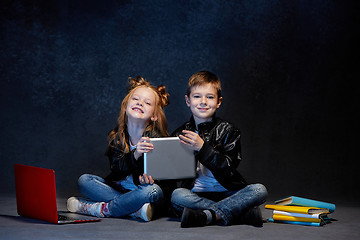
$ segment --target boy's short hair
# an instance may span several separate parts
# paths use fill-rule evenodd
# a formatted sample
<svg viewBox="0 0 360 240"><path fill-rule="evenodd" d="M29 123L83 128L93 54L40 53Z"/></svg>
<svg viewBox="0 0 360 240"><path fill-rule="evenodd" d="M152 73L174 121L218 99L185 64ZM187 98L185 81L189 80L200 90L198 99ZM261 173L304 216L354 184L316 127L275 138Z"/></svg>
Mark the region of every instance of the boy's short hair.
<svg viewBox="0 0 360 240"><path fill-rule="evenodd" d="M210 83L214 86L217 91L218 99L221 97L221 82L219 78L215 74L208 71L201 71L194 74L189 78L187 92L187 96L191 97L190 96L191 90L192 87L199 86L209 83Z"/></svg>

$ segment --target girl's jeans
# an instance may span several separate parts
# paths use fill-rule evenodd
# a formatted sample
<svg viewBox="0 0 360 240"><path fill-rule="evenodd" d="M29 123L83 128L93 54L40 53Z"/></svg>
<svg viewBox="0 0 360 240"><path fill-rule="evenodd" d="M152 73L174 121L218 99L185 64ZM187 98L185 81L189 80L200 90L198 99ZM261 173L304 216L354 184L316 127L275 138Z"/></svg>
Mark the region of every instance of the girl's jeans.
<svg viewBox="0 0 360 240"><path fill-rule="evenodd" d="M109 204L108 206L111 216L116 217L123 217L135 212L139 209L146 203L152 203L156 205L160 205L163 200L163 193L161 189L158 185L154 184L140 185L136 186L135 190L129 192L123 193L117 191L111 187L106 184L104 179L98 176L93 175L89 174L84 174L79 178L78 182L79 192L84 196L88 198L93 201L100 202L105 202Z"/></svg>
<svg viewBox="0 0 360 240"><path fill-rule="evenodd" d="M195 193L185 188L179 188L174 191L171 198L172 204L176 212L181 214L184 207L195 209L211 209L222 218L224 225L229 225L236 221L236 219L240 217L243 212L253 207L261 205L265 202L267 195L267 189L261 184L251 184L238 191L214 192L199 192Z"/></svg>

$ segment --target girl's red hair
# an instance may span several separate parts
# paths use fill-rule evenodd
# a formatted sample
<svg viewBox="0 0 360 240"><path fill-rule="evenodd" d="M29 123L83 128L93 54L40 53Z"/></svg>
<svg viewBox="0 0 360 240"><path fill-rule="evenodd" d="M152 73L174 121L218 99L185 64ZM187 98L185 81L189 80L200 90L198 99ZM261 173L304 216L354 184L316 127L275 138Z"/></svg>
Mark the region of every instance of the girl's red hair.
<svg viewBox="0 0 360 240"><path fill-rule="evenodd" d="M127 119L126 110L128 102L134 91L139 87L146 87L154 91L156 96L156 103L154 115L157 116L157 121L152 121L150 120L149 124L145 128L144 132L154 132L153 135L168 136L167 127L167 123L165 115L163 108L169 104L169 93L167 93L164 85L160 85L156 87L142 77L138 76L135 78L129 78L128 93L122 101L120 113L118 118L116 127L109 133L108 138L108 145L113 144L121 149L126 153L130 151L129 140L127 129Z"/></svg>

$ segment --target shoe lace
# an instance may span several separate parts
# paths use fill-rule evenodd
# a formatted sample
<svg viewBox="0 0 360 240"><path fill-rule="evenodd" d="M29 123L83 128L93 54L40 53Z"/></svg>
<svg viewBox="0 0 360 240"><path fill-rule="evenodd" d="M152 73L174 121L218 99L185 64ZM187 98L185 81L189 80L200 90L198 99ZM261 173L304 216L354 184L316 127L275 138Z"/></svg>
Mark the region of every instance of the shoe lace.
<svg viewBox="0 0 360 240"><path fill-rule="evenodd" d="M82 208L83 212L89 215L95 215L96 213L96 205L97 203L82 202Z"/></svg>

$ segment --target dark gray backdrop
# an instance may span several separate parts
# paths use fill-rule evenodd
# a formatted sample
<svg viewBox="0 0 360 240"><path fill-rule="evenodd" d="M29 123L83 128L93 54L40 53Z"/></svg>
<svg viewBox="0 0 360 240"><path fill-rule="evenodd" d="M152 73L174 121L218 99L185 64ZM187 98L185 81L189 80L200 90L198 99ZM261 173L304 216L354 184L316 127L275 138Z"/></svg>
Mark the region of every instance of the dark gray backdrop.
<svg viewBox="0 0 360 240"><path fill-rule="evenodd" d="M76 194L76 180L81 173L92 173L104 176L108 173L108 163L104 155L107 133L114 126L125 91L128 77L141 75L156 85L165 83L171 95L171 103L166 109L170 132L191 116L184 102L186 84L190 75L199 70L210 70L222 78L224 101L218 115L232 122L242 130L243 161L239 168L250 182L261 182L267 186L271 196L298 195L331 201L341 197L354 200L359 196L353 133L357 128L354 116L358 114L357 93L351 82L358 76L359 60L358 56L359 30L358 4L353 1L334 0L302 1L271 0L187 1L83 1L73 0L51 1L30 1L2 0L1 4L0 101L0 169L1 194L14 193L13 164L20 163L56 169L58 192L65 196Z"/></svg>

